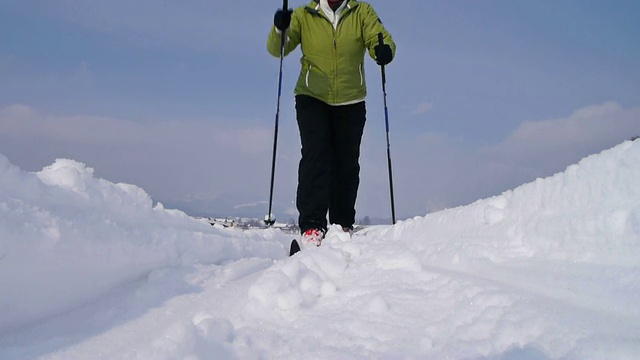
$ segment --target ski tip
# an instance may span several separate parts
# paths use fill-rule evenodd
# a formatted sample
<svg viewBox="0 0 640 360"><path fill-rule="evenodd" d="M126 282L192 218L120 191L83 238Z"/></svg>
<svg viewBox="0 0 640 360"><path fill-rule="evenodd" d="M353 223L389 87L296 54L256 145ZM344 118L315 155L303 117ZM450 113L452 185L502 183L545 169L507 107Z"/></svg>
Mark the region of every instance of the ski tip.
<svg viewBox="0 0 640 360"><path fill-rule="evenodd" d="M291 241L290 252L289 256L292 256L301 250L299 245L297 241L295 239Z"/></svg>

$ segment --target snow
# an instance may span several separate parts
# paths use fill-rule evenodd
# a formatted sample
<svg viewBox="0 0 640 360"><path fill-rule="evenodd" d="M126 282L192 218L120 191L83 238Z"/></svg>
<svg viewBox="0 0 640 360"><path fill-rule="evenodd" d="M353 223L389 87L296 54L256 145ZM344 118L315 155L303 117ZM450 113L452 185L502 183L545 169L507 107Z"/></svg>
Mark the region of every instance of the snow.
<svg viewBox="0 0 640 360"><path fill-rule="evenodd" d="M9 359L425 359L640 359L640 220L640 141L628 142L584 159L561 173L523 185L511 191L461 207L410 219L391 226L373 226L346 237L336 228L331 228L322 246L287 258L290 236L277 229L246 230L218 228L154 202L145 191L133 185L117 184L96 177L92 169L76 161L61 159L37 173L23 172L0 154L0 359Z"/></svg>

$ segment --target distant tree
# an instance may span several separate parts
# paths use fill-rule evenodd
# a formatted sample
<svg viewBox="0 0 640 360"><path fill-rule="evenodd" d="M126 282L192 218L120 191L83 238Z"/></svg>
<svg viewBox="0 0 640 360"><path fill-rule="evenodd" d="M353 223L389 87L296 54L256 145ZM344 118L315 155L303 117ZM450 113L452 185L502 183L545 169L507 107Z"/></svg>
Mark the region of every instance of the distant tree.
<svg viewBox="0 0 640 360"><path fill-rule="evenodd" d="M640 138L640 136L635 136L633 137L629 140L634 141Z"/></svg>
<svg viewBox="0 0 640 360"><path fill-rule="evenodd" d="M362 221L362 225L371 225L371 220L369 216L365 216Z"/></svg>

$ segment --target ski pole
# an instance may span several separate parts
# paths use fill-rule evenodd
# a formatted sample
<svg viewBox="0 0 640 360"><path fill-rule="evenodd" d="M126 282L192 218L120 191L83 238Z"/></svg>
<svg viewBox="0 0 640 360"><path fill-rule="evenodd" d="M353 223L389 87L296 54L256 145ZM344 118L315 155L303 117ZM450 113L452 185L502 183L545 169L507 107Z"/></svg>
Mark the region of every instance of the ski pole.
<svg viewBox="0 0 640 360"><path fill-rule="evenodd" d="M389 177L390 195L391 203L392 221L394 225L396 222L395 209L393 183L392 168L390 148L389 133L389 121L387 104L386 81L385 66L381 65L382 86L384 103L385 122L386 128L387 155ZM378 33L378 41L380 47L384 44L384 38L382 33Z"/></svg>
<svg viewBox="0 0 640 360"><path fill-rule="evenodd" d="M278 134L280 106L280 102L282 87L283 65L286 30L281 33L280 57L279 76L278 87L277 102L275 120L274 139L273 146L272 165L271 172L270 191L268 212L264 219L266 225L271 226L275 223L275 219L273 216L272 211L274 186L276 159ZM282 11L288 11L288 0L283 0L283 4Z"/></svg>

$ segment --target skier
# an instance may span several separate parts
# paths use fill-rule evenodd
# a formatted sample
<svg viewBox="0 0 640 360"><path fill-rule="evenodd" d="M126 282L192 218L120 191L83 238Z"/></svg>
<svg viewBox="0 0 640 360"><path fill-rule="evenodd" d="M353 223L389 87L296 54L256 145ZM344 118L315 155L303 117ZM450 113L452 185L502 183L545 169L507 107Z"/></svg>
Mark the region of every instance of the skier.
<svg viewBox="0 0 640 360"><path fill-rule="evenodd" d="M302 155L298 170L298 183L296 203L299 215L302 248L311 245L319 246L327 230L327 211L330 224L339 224L344 232L351 232L355 219L355 205L359 183L359 163L360 147L366 116L365 100L366 88L364 69L364 55L367 50L378 65L387 65L394 58L396 46L371 5L363 1L351 0L313 0L306 6L292 9L277 9L274 18L274 24L268 38L267 45L268 52L279 58L284 35L284 55L288 54L301 44L301 69L295 89L296 115L301 141ZM380 32L384 43L378 43Z"/></svg>

